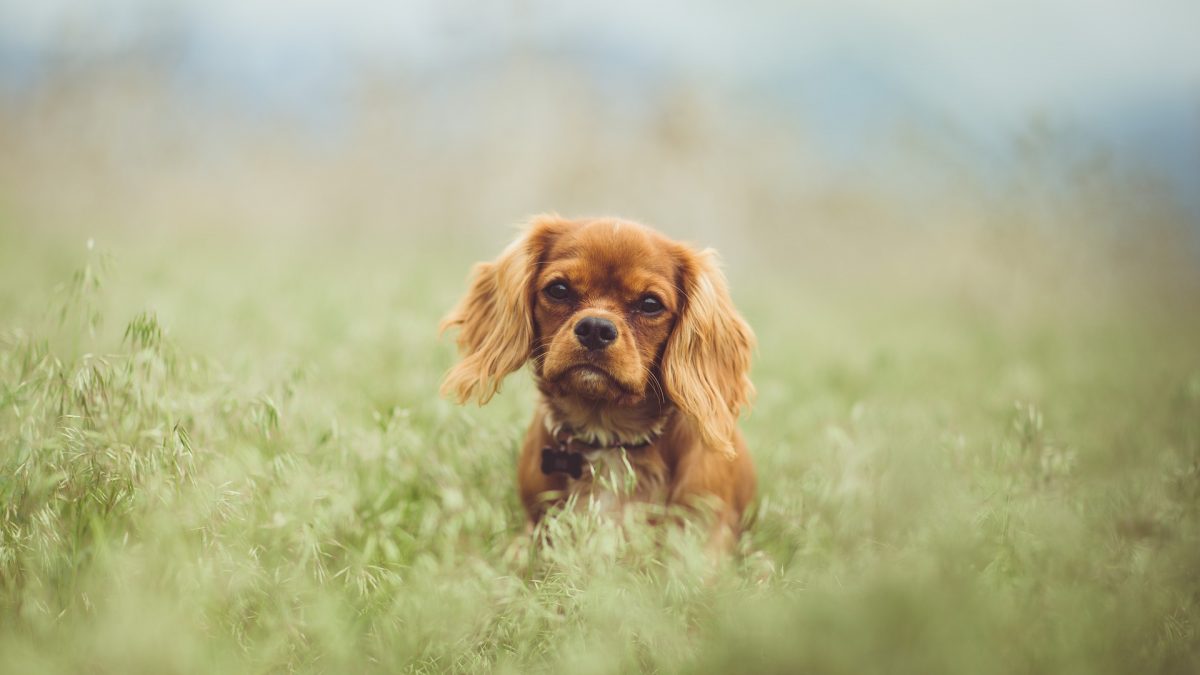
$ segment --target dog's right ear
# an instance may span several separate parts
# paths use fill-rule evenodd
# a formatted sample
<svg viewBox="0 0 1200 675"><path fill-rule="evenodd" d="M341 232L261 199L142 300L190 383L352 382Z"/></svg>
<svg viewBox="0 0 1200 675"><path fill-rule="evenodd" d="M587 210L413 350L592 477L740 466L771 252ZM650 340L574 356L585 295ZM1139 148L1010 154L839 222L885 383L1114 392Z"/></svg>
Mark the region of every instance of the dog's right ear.
<svg viewBox="0 0 1200 675"><path fill-rule="evenodd" d="M530 356L535 338L532 313L532 286L536 268L553 238L572 223L553 214L534 217L523 233L492 262L479 263L472 269L469 291L440 324L441 333L455 327L461 328L456 342L462 359L447 372L440 392L460 403L473 399L483 405L498 391L505 376L521 367Z"/></svg>

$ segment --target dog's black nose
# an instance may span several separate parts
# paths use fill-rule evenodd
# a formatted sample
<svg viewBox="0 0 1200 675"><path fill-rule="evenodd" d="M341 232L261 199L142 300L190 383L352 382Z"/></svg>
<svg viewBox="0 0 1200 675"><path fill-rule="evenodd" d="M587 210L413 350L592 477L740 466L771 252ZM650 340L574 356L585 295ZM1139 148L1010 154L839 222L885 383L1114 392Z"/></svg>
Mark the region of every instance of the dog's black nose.
<svg viewBox="0 0 1200 675"><path fill-rule="evenodd" d="M574 331L580 343L589 350L602 350L617 339L618 333L616 326L612 321L597 317L584 317L575 326Z"/></svg>

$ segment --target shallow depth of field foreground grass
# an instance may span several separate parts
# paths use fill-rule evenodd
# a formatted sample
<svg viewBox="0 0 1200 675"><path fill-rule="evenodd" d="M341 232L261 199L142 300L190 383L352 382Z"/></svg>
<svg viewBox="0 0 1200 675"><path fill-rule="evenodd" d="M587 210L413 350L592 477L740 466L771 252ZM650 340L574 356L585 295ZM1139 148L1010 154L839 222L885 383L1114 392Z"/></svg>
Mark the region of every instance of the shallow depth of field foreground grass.
<svg viewBox="0 0 1200 675"><path fill-rule="evenodd" d="M515 494L513 461L533 400L527 374L517 373L488 408L457 408L436 396L452 347L436 338L436 321L462 289L469 262L496 251L509 233L495 229L472 246L440 247L414 233L405 242L226 235L99 236L89 251L86 232L38 233L9 217L0 233L0 671L102 672L649 671L992 673L1197 672L1200 668L1200 336L1195 287L1123 266L1136 255L1123 248L1090 256L1084 238L1049 251L1038 238L994 234L975 247L905 250L915 269L950 270L923 283L854 256L851 274L802 273L804 243L779 239L777 257L744 252L728 269L736 298L760 337L757 406L742 423L760 471L759 516L734 557L714 569L690 532L645 533L572 512L551 523L554 546L533 548Z"/></svg>

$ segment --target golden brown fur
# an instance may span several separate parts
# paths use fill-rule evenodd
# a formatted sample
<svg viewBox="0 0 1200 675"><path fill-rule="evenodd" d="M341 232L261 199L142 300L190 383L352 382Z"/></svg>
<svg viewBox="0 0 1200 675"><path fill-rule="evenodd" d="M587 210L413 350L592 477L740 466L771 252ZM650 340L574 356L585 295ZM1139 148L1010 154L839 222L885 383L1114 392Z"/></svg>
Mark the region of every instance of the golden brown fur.
<svg viewBox="0 0 1200 675"><path fill-rule="evenodd" d="M541 215L494 262L476 265L468 292L443 323L443 329L457 327L462 360L447 373L442 391L462 402L472 399L484 404L497 391L503 378L530 360L542 400L524 442L518 465L519 493L532 521L536 522L548 508L574 493L604 500L615 509L631 500L693 508L705 501L716 507L720 544L727 545L754 493L755 480L752 463L737 425L737 416L754 394L748 374L755 336L731 303L724 278L711 251L697 251L636 223L610 218L575 220ZM572 438L610 449L588 453L589 471L580 479L540 470L541 449L562 442L564 430ZM615 494L600 477L623 466L637 476L635 489ZM610 326L602 345L579 323L589 318L588 326ZM614 447L635 445L650 443L627 452Z"/></svg>

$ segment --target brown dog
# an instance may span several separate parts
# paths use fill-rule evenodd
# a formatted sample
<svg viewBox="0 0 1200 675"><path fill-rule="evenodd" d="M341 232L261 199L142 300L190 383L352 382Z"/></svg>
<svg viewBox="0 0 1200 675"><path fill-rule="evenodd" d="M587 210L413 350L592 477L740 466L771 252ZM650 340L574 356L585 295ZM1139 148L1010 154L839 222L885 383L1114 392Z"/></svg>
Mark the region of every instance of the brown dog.
<svg viewBox="0 0 1200 675"><path fill-rule="evenodd" d="M461 328L457 341L463 359L447 373L442 391L462 402L473 399L485 404L499 388L503 378L530 359L541 400L525 439L518 465L519 492L532 522L536 523L549 507L577 494L615 509L632 500L692 509L707 501L717 514L715 537L726 548L738 531L755 486L753 465L737 425L738 414L754 394L748 374L755 336L733 305L712 251L697 251L634 222L608 218L576 220L541 215L496 261L475 266L469 291L441 326Z"/></svg>

